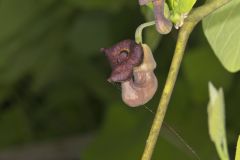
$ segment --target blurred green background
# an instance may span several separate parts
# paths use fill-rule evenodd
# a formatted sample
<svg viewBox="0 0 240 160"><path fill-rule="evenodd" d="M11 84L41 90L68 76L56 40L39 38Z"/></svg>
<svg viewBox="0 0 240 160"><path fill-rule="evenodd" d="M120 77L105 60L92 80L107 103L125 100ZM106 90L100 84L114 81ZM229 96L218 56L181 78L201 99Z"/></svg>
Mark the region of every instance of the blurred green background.
<svg viewBox="0 0 240 160"><path fill-rule="evenodd" d="M129 160L140 159L144 146L155 112L167 74L170 64L177 36L176 30L169 35L161 37L156 37L156 33L153 28L146 30L145 40L153 49L158 66L155 72L159 81L159 90L151 102L138 108L129 108L121 100L120 85L109 84L106 80L110 73L110 68L105 56L99 51L101 47L108 47L124 39L133 39L135 30L145 19L140 8L135 0L20 0L0 0L0 7L0 146L0 160L121 160ZM214 146L209 138L207 125L208 81L212 81L217 87L223 87L226 101L226 123L229 148L232 157L234 156L237 137L240 132L240 73L230 74L222 66L213 53L204 36L201 25L198 25L190 39L165 121L170 126L195 150L202 160L208 160L218 159ZM160 136L153 159L174 160L187 160L196 159L173 132L164 127ZM204 2L199 0L198 5Z"/></svg>

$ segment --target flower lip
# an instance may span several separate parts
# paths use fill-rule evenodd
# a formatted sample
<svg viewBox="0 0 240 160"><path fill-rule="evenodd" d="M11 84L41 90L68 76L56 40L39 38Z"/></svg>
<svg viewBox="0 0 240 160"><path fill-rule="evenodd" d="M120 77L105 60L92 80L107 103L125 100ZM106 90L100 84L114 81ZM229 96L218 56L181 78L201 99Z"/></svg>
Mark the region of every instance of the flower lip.
<svg viewBox="0 0 240 160"><path fill-rule="evenodd" d="M133 68L141 64L143 60L143 50L141 45L140 44L136 44L135 41L131 40L124 40L120 42L109 48L102 48L101 51L105 53L106 57L107 57L112 69L112 72L110 77L107 81L114 82L121 82L129 80L133 77Z"/></svg>
<svg viewBox="0 0 240 160"><path fill-rule="evenodd" d="M121 82L131 79L133 74L133 70L131 68L133 67L130 65L121 65L123 66L119 66L115 68L112 72L110 77L108 79L109 82Z"/></svg>

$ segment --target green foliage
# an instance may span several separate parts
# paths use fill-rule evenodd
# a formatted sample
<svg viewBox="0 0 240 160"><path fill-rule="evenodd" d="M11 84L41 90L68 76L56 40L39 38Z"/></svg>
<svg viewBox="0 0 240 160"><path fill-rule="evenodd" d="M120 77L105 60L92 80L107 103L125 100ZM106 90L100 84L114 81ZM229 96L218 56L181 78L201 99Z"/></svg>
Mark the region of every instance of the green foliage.
<svg viewBox="0 0 240 160"><path fill-rule="evenodd" d="M240 26L238 25L240 21L239 10L240 4L240 0L232 0L230 3L223 7L219 9L203 20L203 24L204 32L214 52L223 65L228 71L232 72L236 72L240 70Z"/></svg>
<svg viewBox="0 0 240 160"><path fill-rule="evenodd" d="M170 18L174 24L178 24L176 25L183 23L184 17L185 16L191 11L193 7L196 2L196 0L167 0L169 8L170 8L171 14Z"/></svg>
<svg viewBox="0 0 240 160"><path fill-rule="evenodd" d="M225 120L225 105L223 91L221 87L218 91L212 84L213 83L209 83L209 91L210 99L208 105L208 120L209 132L211 140L213 141L215 145L221 160L229 160L227 141L226 137Z"/></svg>
<svg viewBox="0 0 240 160"><path fill-rule="evenodd" d="M115 10L110 6L104 5L104 9L111 10L111 13L94 10L101 7L96 4L100 1L87 1L85 2L92 5L82 5L83 1L56 1L52 0L34 1L25 0L20 2L15 0L5 0L1 2L0 19L4 22L0 27L0 68L1 72L0 81L0 111L1 117L0 122L1 134L0 147L3 148L18 144L45 139L68 136L95 130L100 123L103 115L104 105L112 101L116 101L116 97L121 95L112 86L105 82L109 71L109 67L103 56L99 51L101 47L107 47L122 36L129 35L129 32L135 29L135 24L132 28L124 25L136 20L135 16L128 16L127 11L136 13L131 7L119 12L120 6ZM131 6L133 2L125 1L118 2L125 6ZM119 5L112 1L109 5ZM117 16L118 20L112 23ZM82 12L83 7L86 12ZM115 33L120 33L117 37Z"/></svg>
<svg viewBox="0 0 240 160"><path fill-rule="evenodd" d="M74 16L73 13L75 9L68 6L62 1L23 1L8 0L1 1L0 20L6 22L1 25L0 40L0 68L1 72L0 83L0 106L1 120L0 118L1 138L0 147L3 148L15 144L55 137L61 137L81 132L85 132L96 127L100 120L100 115L102 108L94 108L93 104L101 104L99 98L108 99L108 87L105 83L105 90L102 90L103 85L99 85L99 83L105 82L105 76L98 73L102 72L96 66L92 66L94 56L99 52L99 48L109 43L110 31L107 29L109 25L109 18L99 18L101 14L94 13L88 17L81 14L72 19L72 23L69 23L69 19ZM93 41L84 33L101 36L98 41ZM97 26L89 20L98 15L96 19L99 25ZM75 27L78 27L90 31L88 32L83 32ZM93 73L83 76L81 75L84 73ZM83 36L85 36L86 41L83 41ZM101 27L100 30L95 27ZM114 99L112 95L110 98Z"/></svg>
<svg viewBox="0 0 240 160"><path fill-rule="evenodd" d="M190 12L196 2L196 0L167 0L168 2L169 7L174 13L179 14L184 14Z"/></svg>

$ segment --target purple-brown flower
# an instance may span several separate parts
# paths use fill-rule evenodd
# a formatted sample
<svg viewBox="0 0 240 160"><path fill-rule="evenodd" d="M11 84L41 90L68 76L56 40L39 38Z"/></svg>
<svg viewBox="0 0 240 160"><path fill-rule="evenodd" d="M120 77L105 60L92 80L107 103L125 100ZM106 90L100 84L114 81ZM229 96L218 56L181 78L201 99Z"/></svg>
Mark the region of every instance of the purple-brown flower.
<svg viewBox="0 0 240 160"><path fill-rule="evenodd" d="M110 82L120 82L122 90L122 99L128 106L135 107L142 105L148 102L154 95L156 91L158 86L158 82L155 75L153 71L156 67L156 63L153 56L150 48L145 44L137 44L131 40L124 40L110 48L100 50L104 51L110 63L112 68L112 72L110 78L107 80Z"/></svg>
<svg viewBox="0 0 240 160"><path fill-rule="evenodd" d="M121 82L129 80L133 77L133 68L141 64L143 60L143 50L141 45L140 44L136 44L135 41L131 40L124 40L120 42L109 48L102 48L101 51L104 52L108 59L111 66L112 70L111 76L109 77L108 81L113 82Z"/></svg>

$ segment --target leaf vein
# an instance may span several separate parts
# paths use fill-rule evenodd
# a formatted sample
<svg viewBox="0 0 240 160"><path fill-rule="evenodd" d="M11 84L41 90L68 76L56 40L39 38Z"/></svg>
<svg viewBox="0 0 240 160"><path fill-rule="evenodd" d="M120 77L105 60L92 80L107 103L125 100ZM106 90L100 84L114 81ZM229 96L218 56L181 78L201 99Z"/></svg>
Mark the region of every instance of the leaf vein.
<svg viewBox="0 0 240 160"><path fill-rule="evenodd" d="M218 40L220 35L224 29L225 25L226 25L229 18L230 17L237 6L238 5L235 6L231 9L226 17L222 23L221 27L218 32L216 36L216 38L214 43L216 46L217 40Z"/></svg>

